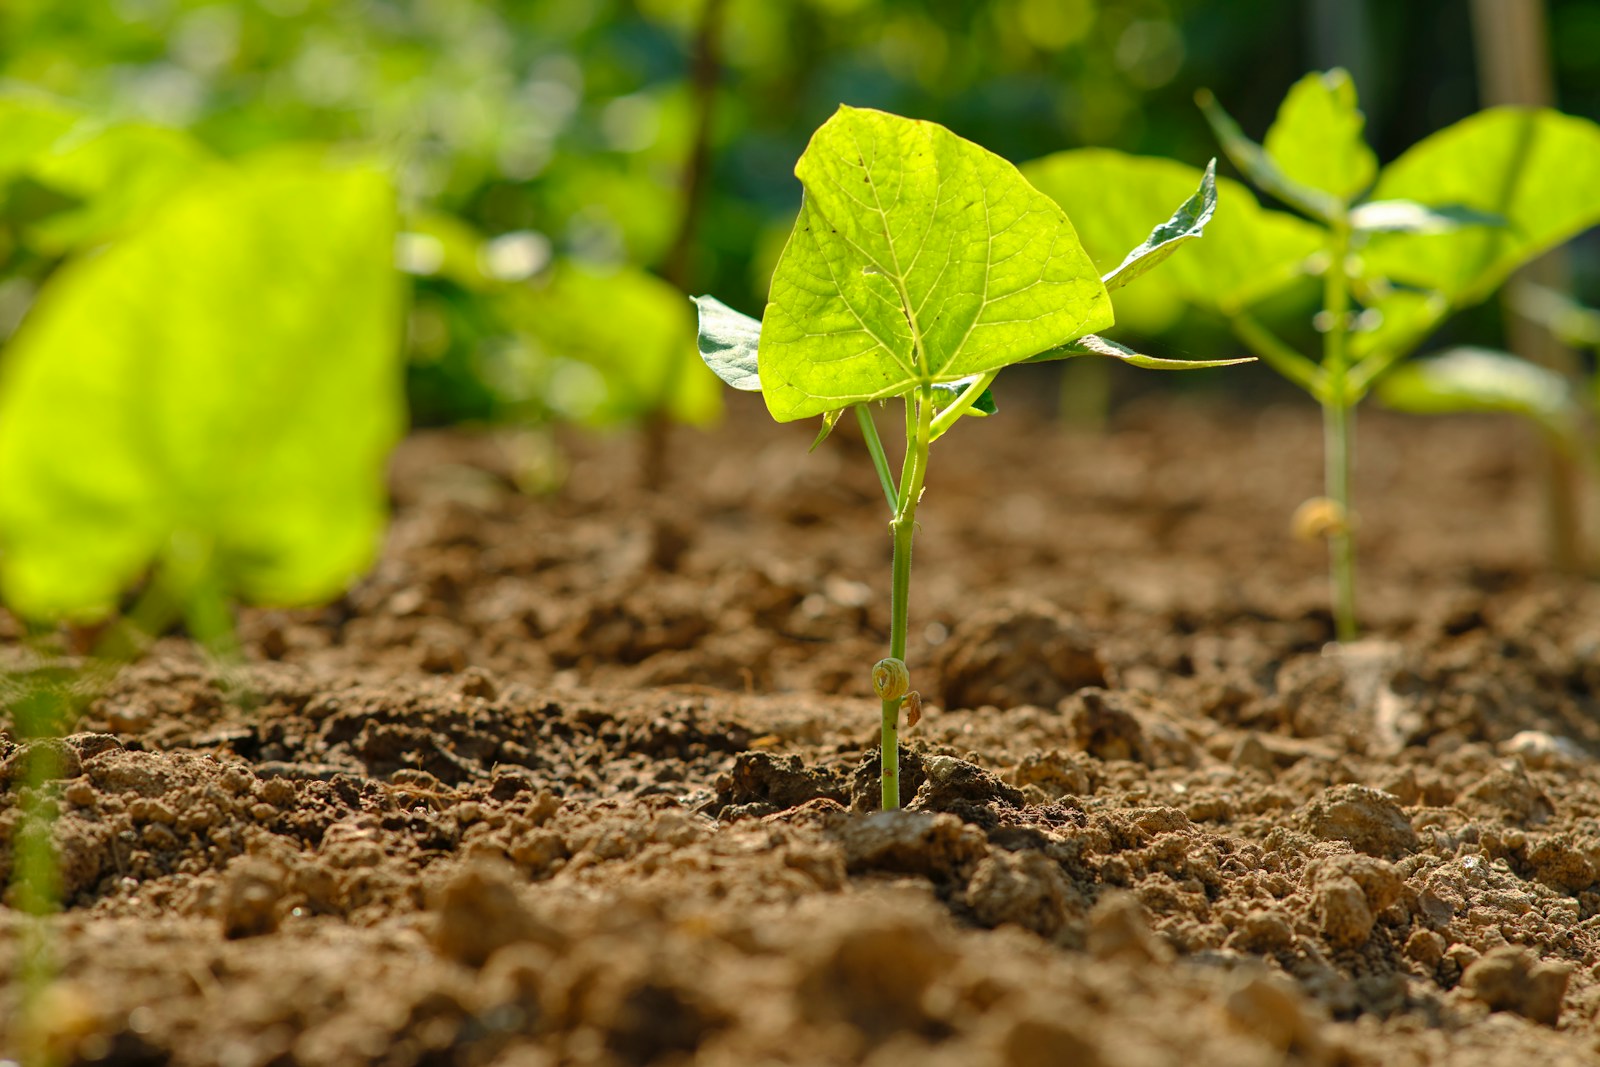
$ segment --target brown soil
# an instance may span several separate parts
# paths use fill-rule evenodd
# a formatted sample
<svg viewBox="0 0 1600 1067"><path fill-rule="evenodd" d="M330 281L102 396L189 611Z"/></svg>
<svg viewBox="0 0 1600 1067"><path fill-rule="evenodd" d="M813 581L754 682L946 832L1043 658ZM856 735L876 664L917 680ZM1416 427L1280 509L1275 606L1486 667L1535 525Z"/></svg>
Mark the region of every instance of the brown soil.
<svg viewBox="0 0 1600 1067"><path fill-rule="evenodd" d="M574 440L567 488L544 500L517 493L503 440L436 435L410 441L395 460L396 519L383 563L346 598L327 610L245 614L246 665L218 671L177 637L122 674L68 737L55 797L66 911L50 924L60 976L45 994L50 1038L66 1062L138 1065L949 1065L1581 1064L1600 1061L1600 593L1538 572L1533 466L1517 433L1500 422L1363 420L1360 476L1366 644L1330 655L1321 548L1288 539L1289 515L1318 482L1318 427L1305 407L1132 405L1104 439L1072 436L1028 415L1020 399L937 447L917 546L909 661L927 711L907 737L904 813L874 814L877 714L868 672L886 646L889 546L880 492L849 428L808 457L810 427L775 427L745 404L715 436L676 435L670 484L639 493L632 442ZM0 990L0 1050L14 1048L19 982ZM0 975L15 963L20 921L0 910ZM0 778L14 782L29 754L4 735ZM0 619L0 655L23 667L15 624ZM0 835L16 830L16 785L0 798Z"/></svg>

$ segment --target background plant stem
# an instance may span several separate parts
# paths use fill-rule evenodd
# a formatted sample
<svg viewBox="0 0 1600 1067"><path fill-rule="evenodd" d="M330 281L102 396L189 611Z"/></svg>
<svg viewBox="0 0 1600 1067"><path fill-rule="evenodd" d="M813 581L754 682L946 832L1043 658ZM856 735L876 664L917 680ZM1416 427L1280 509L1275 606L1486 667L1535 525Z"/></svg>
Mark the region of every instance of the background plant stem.
<svg viewBox="0 0 1600 1067"><path fill-rule="evenodd" d="M1348 223L1340 218L1331 226L1330 261L1324 278L1324 310L1328 318L1324 335L1323 371L1326 376L1326 392L1323 402L1325 478L1325 494L1338 508L1338 522L1329 535L1331 600L1337 641L1352 642L1358 635L1356 613L1354 536L1352 528L1351 481L1354 409L1346 386L1350 296L1346 266L1350 237Z"/></svg>

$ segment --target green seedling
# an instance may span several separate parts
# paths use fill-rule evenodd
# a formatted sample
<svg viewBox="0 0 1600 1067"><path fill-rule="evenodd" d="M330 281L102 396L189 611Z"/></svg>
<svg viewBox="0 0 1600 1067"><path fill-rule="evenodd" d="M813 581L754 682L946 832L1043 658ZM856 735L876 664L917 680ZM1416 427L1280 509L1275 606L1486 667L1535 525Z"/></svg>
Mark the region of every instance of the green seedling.
<svg viewBox="0 0 1600 1067"><path fill-rule="evenodd" d="M1547 109L1493 108L1432 134L1382 169L1363 138L1364 122L1349 75L1338 70L1308 75L1290 90L1262 144L1251 142L1208 92L1199 103L1231 160L1254 186L1295 213L1262 208L1242 189L1221 186L1230 210L1220 215L1209 239L1184 252L1138 295L1152 307L1184 304L1222 314L1254 353L1320 403L1325 430L1324 496L1316 503L1329 544L1331 598L1337 639L1345 643L1357 637L1356 568L1351 500L1354 409L1386 372L1430 335L1451 312L1487 298L1519 266L1600 220L1600 126ZM1120 206L1084 219L1085 244L1099 257L1136 231L1126 217L1129 205L1143 205L1198 172L1169 161L1081 151L1056 154L1025 167L1026 175L1075 217L1102 190ZM1322 299L1313 323L1321 338L1319 358L1309 357L1281 338L1256 314L1261 303L1308 278L1320 279Z"/></svg>
<svg viewBox="0 0 1600 1067"><path fill-rule="evenodd" d="M964 417L995 412L991 387L1001 369L1014 364L1088 356L1106 357L1153 369L1192 369L1244 362L1163 360L1141 355L1095 334L1114 322L1110 294L1197 238L1217 207L1214 181L1208 171L1165 223L1164 212L1147 219L1142 242L1101 275L1083 248L1066 214L1003 159L937 125L875 111L842 107L815 134L795 169L804 189L801 212L775 269L767 306L760 323L709 297L699 297L701 357L732 388L761 392L771 415L780 422L821 416L817 447L846 409L855 412L889 507L893 548L889 655L872 668L872 684L882 703L881 787L884 809L900 806L898 724L901 707L921 710L905 661L913 536L932 446ZM904 406L905 444L899 477L893 474L869 405L897 398Z"/></svg>

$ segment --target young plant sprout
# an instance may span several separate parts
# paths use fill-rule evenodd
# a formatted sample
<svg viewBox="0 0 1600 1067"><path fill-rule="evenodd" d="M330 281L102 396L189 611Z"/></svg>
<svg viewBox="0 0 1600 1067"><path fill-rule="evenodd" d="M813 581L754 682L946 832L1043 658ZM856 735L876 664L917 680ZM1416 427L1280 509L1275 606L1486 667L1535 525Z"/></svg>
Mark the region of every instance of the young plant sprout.
<svg viewBox="0 0 1600 1067"><path fill-rule="evenodd" d="M927 481L930 447L964 417L995 412L990 388L1000 370L1013 364L1098 355L1152 369L1191 369L1245 362L1163 360L1140 355L1094 334L1114 322L1110 293L1200 235L1216 207L1215 183L1209 169L1190 198L1104 277L1096 270L1065 213L1005 160L935 124L843 106L814 135L795 170L805 189L800 214L773 274L767 308L760 323L707 296L699 297L701 355L724 382L737 389L761 392L771 415L781 422L820 415L823 421L814 449L849 408L858 420L888 505L893 548L889 655L871 669L872 685L882 704L881 786L884 809L899 808L898 721L904 705L914 723L922 708L905 662L912 549L917 507ZM893 473L868 404L893 399L904 404L905 448L898 478Z"/></svg>
<svg viewBox="0 0 1600 1067"><path fill-rule="evenodd" d="M1351 493L1355 407L1390 368L1430 335L1450 313L1491 296L1515 268L1600 220L1600 126L1548 109L1496 108L1471 117L1425 138L1383 169L1363 138L1364 121L1349 74L1336 70L1308 75L1291 88L1262 144L1252 143L1208 92L1198 101L1229 157L1255 187L1296 213L1260 208L1246 190L1221 182L1227 206L1208 237L1137 293L1148 307L1170 308L1175 302L1219 313L1262 360L1311 395L1322 407L1325 436L1324 494L1305 506L1329 542L1331 597L1336 638L1347 643L1357 636L1355 543ZM1101 263L1136 232L1128 210L1168 192L1199 172L1177 163L1089 149L1058 153L1025 166L1025 175L1073 215L1103 195L1109 208L1082 218L1084 243ZM1270 328L1259 305L1311 275L1321 279L1321 306L1313 322L1322 339L1318 359L1302 354Z"/></svg>

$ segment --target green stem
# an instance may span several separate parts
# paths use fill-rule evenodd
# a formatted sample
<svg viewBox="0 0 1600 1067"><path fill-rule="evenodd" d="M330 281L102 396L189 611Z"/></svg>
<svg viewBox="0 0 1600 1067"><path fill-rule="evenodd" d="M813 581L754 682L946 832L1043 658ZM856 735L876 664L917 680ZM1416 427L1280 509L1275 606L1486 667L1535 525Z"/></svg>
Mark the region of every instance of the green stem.
<svg viewBox="0 0 1600 1067"><path fill-rule="evenodd" d="M1288 345L1248 313L1240 313L1229 319L1234 332L1260 359L1286 378L1298 385L1321 403L1325 403L1324 395L1327 387L1326 376L1322 369Z"/></svg>
<svg viewBox="0 0 1600 1067"><path fill-rule="evenodd" d="M1331 599L1337 640L1342 643L1354 641L1358 635L1355 601L1355 561L1351 498L1351 477L1354 413L1347 382L1350 291L1346 266L1350 237L1348 223L1341 217L1330 227L1330 260L1324 279L1324 309L1327 316L1322 367L1326 385L1322 400L1325 459L1325 494L1336 506L1339 519L1329 537Z"/></svg>
<svg viewBox="0 0 1600 1067"><path fill-rule="evenodd" d="M906 397L909 446L905 459L897 504L891 526L893 545L891 604L890 657L904 661L906 652L908 625L908 603L916 509L924 486L933 426L933 396L931 386L920 387L915 398ZM880 757L882 806L885 811L900 808L898 726L901 697L882 700L882 721Z"/></svg>
<svg viewBox="0 0 1600 1067"><path fill-rule="evenodd" d="M891 514L897 509L897 501L898 491L888 466L887 458L868 405L863 403L853 405L865 442L871 456L881 485L884 491Z"/></svg>

